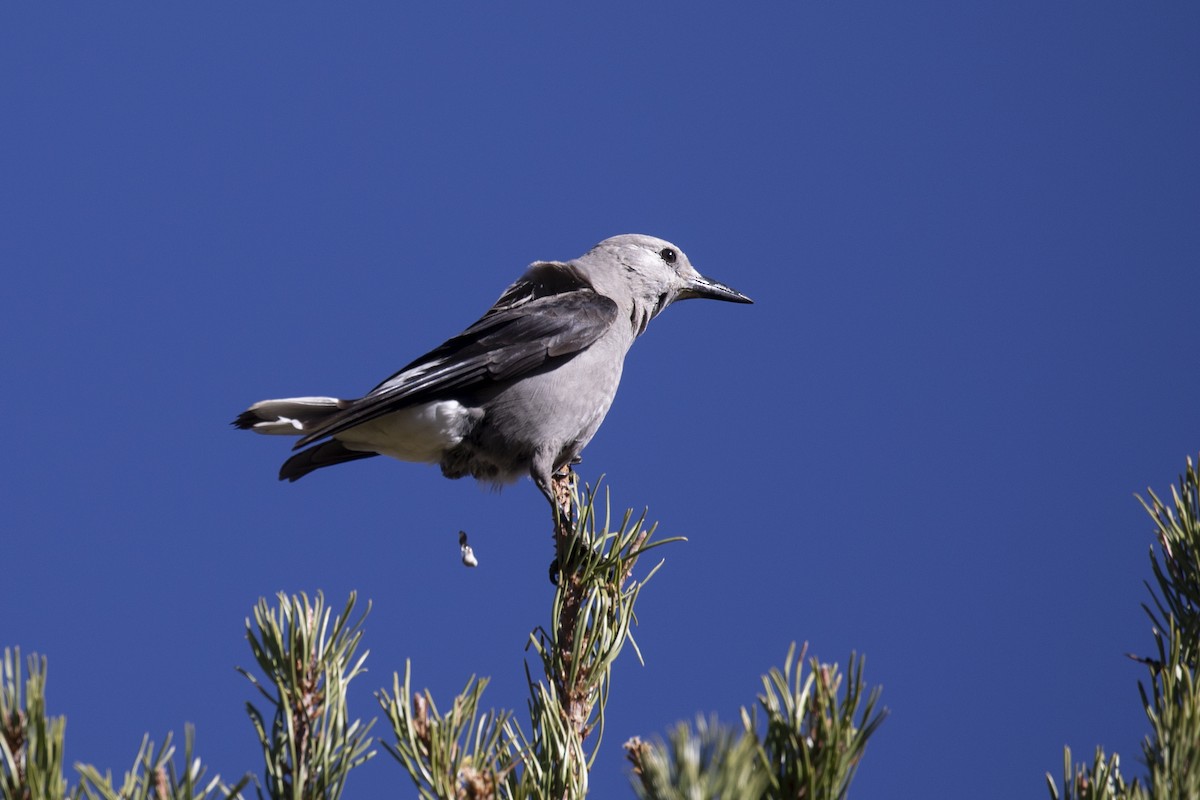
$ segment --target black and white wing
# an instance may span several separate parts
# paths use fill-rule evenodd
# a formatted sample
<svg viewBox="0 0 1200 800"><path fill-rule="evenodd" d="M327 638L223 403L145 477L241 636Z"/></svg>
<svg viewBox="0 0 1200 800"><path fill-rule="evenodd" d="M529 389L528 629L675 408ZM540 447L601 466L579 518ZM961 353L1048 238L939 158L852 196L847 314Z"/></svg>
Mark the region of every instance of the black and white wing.
<svg viewBox="0 0 1200 800"><path fill-rule="evenodd" d="M613 324L617 314L616 302L599 294L573 266L555 262L543 262L533 265L518 282L512 284L484 316L460 334L402 368L363 397L353 401L298 441L297 448L397 410L451 394L470 390L491 382L510 380L540 368L554 360L567 358L590 346Z"/></svg>

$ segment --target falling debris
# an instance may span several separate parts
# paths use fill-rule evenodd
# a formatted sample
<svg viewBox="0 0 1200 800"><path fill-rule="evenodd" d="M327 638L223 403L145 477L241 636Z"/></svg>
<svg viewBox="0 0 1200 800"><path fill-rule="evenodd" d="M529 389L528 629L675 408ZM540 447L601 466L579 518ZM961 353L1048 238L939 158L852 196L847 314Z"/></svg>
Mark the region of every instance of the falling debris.
<svg viewBox="0 0 1200 800"><path fill-rule="evenodd" d="M475 556L472 549L467 542L467 535L465 531L459 531L459 541L462 563L466 566L472 568L478 566L478 561Z"/></svg>

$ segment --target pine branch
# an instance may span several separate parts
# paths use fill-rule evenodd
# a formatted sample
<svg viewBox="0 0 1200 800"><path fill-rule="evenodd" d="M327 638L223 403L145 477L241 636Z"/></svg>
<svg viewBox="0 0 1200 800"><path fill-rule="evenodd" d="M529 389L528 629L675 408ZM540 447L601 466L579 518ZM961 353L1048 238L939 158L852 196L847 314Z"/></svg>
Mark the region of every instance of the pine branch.
<svg viewBox="0 0 1200 800"><path fill-rule="evenodd" d="M1116 753L1107 758L1102 747L1097 748L1093 762L1090 768L1082 764L1072 764L1070 747L1064 749L1063 785L1065 791L1061 796L1052 777L1047 773L1046 777L1052 800L1143 800L1148 797L1145 791L1136 781L1130 785L1126 784L1119 768L1119 757Z"/></svg>
<svg viewBox="0 0 1200 800"><path fill-rule="evenodd" d="M238 669L259 691L272 709L270 731L263 713L248 701L247 712L259 738L265 761L267 796L274 800L338 800L350 771L375 756L369 731L374 721L364 725L360 720L348 721L347 696L349 682L362 673L367 651L356 659L355 653L362 635L362 623L371 606L352 623L350 619L357 598L353 592L341 614L330 623L331 612L320 592L311 602L305 594L289 597L281 593L277 610L261 598L254 611L254 625L246 619L247 637L256 662L266 678L265 684L244 668Z"/></svg>
<svg viewBox="0 0 1200 800"><path fill-rule="evenodd" d="M630 778L636 794L642 800L691 800L695 798L762 798L771 784L771 778L761 745L753 734L744 730L739 732L720 726L715 718L697 717L694 728L682 721L668 735L667 741L645 742L636 736L624 745L632 767Z"/></svg>
<svg viewBox="0 0 1200 800"><path fill-rule="evenodd" d="M0 671L0 793L4 800L65 800L69 798L95 800L216 800L220 798L240 798L240 792L249 781L248 776L233 787L226 786L218 776L204 782L206 769L194 754L194 732L190 725L186 728L183 773L178 772L172 760L175 752L170 733L158 750L148 736L143 738L132 769L125 773L122 785L117 789L110 773L102 773L90 764L75 764L82 783L69 793L63 773L65 718L48 718L45 713L46 659L34 656L28 660L29 678L22 684L20 649L5 649Z"/></svg>
<svg viewBox="0 0 1200 800"><path fill-rule="evenodd" d="M844 798L862 757L868 740L886 717L886 710L876 711L882 688L873 687L864 698L863 658L852 653L849 661L845 694L840 692L844 678L836 664L823 664L811 658L808 675L804 675L803 666L807 645L796 656L794 644L789 650L783 671L774 668L763 680L765 692L759 696L759 703L766 715L766 729L763 741L768 763L774 766L775 778L773 790L767 797ZM743 711L743 719L749 731L754 729L751 718Z"/></svg>
<svg viewBox="0 0 1200 800"><path fill-rule="evenodd" d="M640 555L655 547L683 539L677 538L649 541L657 526L645 527L645 512L635 520L631 510L626 511L619 525L614 526L607 491L602 524L597 506L599 487L579 492L572 473L568 473L575 514L568 527L558 529L557 544L559 573L549 629L537 628L530 643L541 661L545 684L530 682L532 722L535 730L533 759L554 768L548 772L552 779L540 785L541 797L582 797L587 792L587 775L597 755L603 732L604 710L610 687L611 667L627 640L637 649L630 630L635 619L634 606L643 587L661 565L661 561L641 580L630 579ZM584 743L595 733L589 752Z"/></svg>
<svg viewBox="0 0 1200 800"><path fill-rule="evenodd" d="M0 669L0 796L5 800L61 800L67 794L67 783L63 775L65 717L50 718L46 714L45 698L47 659L33 655L28 658L28 677L23 681L20 648L5 648Z"/></svg>
<svg viewBox="0 0 1200 800"><path fill-rule="evenodd" d="M115 787L111 773L102 774L92 765L75 765L81 777L81 791L88 800L217 800L221 798L234 798L241 800L240 792L250 781L249 774L233 787L227 787L217 775L205 783L204 778L206 769L194 754L194 728L189 725L185 727L184 770L180 774L173 761L175 750L170 733L158 749L148 736L143 738L132 768L125 775L120 789Z"/></svg>
<svg viewBox="0 0 1200 800"><path fill-rule="evenodd" d="M1070 800L1200 797L1200 687L1195 676L1200 655L1200 473L1190 457L1185 472L1172 492L1170 506L1148 489L1149 500L1137 498L1154 523L1158 550L1151 544L1150 556L1155 585L1146 584L1152 600L1142 604L1151 622L1157 653L1152 656L1130 656L1147 667L1148 681L1137 686L1152 730L1143 743L1143 757L1148 770L1144 787L1136 780L1126 785L1120 773L1118 755L1107 758L1099 747L1092 765L1072 765L1069 748L1065 749L1062 797ZM1050 795L1056 800L1061 796L1052 777L1047 773Z"/></svg>
<svg viewBox="0 0 1200 800"><path fill-rule="evenodd" d="M385 746L409 773L423 798L540 798L547 800L585 797L589 773L601 740L612 665L631 635L636 597L661 563L640 580L631 579L639 556L648 550L676 539L651 542L644 514L635 520L631 511L614 527L606 494L603 521L597 507L598 490L578 491L572 477L565 477L566 487L558 486L559 497L570 496L570 506L555 515L557 581L549 626L532 632L529 643L541 663L541 677L535 679L526 663L531 733L525 735L508 711L480 713L479 700L487 681L471 678L448 712L440 715L429 693L412 691L408 666L403 681L394 675L392 691L378 694L396 739Z"/></svg>
<svg viewBox="0 0 1200 800"><path fill-rule="evenodd" d="M488 682L471 677L462 693L455 698L448 714L440 714L428 690L418 693L411 689L411 664L407 663L403 682L394 674L392 692L380 691L377 697L395 733L395 743L384 742L384 747L408 772L423 799L462 798L466 800L522 797L514 771L520 762L520 751L515 745L517 738L510 724L511 712L480 711L480 700Z"/></svg>
<svg viewBox="0 0 1200 800"><path fill-rule="evenodd" d="M783 670L773 669L762 679L764 688L755 712L743 708L741 737L698 720L696 734L683 724L673 732L669 745L660 741L651 745L635 738L624 745L633 767L631 781L642 800L673 800L687 798L804 798L808 800L832 800L844 798L866 748L866 744L885 718L887 710L877 710L881 687L867 690L863 677L864 660L852 653L845 677L836 666L810 660L807 675L804 671L806 647L797 656L794 644L788 651ZM765 715L761 733L756 712Z"/></svg>

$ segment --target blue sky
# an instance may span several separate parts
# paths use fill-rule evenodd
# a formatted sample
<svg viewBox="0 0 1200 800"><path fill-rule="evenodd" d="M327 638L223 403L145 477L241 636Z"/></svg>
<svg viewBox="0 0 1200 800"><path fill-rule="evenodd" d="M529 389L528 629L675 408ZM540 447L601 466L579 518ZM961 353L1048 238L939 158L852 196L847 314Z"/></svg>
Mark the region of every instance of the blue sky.
<svg viewBox="0 0 1200 800"><path fill-rule="evenodd" d="M199 755L228 778L259 765L237 665L250 665L242 624L258 596L322 589L337 606L351 589L375 603L365 635L371 653L353 710L373 716L372 693L411 657L416 681L446 700L474 673L492 676L491 704L524 709L523 643L549 611L544 501L528 480L498 494L442 478L435 468L373 459L317 474L291 486L274 480L286 443L233 431L228 420L256 399L301 394L354 396L473 321L531 260L571 258L611 234L642 231L675 241L702 271L756 298L756 306L683 303L657 319L631 353L615 405L580 465L584 479L607 475L616 507L649 507L663 534L686 536L642 596L637 634L645 667L629 652L618 662L594 797L627 796L620 743L706 711L732 722L794 640L827 661L860 651L892 714L870 745L853 796L1038 796L1067 743L1085 760L1098 742L1121 752L1131 771L1146 727L1136 691L1140 668L1122 655L1152 646L1143 612L1150 527L1132 493L1167 488L1200 447L1195 336L1200 279L1200 9L1185 3L801 3L736 8L726 4L503 5L425 4L6 5L0 12L0 253L7 284L0 325L7 445L0 554L6 585L0 642L50 657L50 711L67 715L67 760L126 769L142 736L197 725ZM401 769L383 754L351 779L349 797L410 791ZM482 565L470 572L457 563L457 530L468 529Z"/></svg>

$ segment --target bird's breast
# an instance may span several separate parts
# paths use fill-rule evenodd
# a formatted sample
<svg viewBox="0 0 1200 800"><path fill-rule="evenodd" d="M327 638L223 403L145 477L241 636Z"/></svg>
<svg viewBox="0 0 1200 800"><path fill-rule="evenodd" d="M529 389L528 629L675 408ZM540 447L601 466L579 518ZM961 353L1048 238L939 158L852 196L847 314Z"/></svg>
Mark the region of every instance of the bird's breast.
<svg viewBox="0 0 1200 800"><path fill-rule="evenodd" d="M484 425L500 433L503 438L522 441L536 449L554 449L573 443L585 444L596 431L612 403L620 381L624 349L616 353L608 352L601 342L545 372L528 375L508 386L486 405Z"/></svg>

